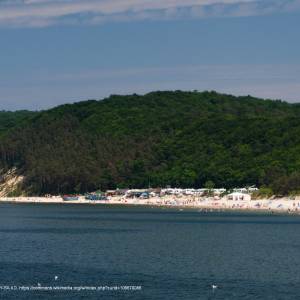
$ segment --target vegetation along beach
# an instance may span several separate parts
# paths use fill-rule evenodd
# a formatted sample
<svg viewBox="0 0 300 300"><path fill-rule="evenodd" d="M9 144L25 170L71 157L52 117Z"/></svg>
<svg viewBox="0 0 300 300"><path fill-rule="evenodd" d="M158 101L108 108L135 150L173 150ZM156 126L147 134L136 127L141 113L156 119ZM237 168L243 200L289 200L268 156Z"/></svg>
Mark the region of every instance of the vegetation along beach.
<svg viewBox="0 0 300 300"><path fill-rule="evenodd" d="M204 188L211 187L229 189L256 186L260 188L261 195L266 197L296 195L299 190L300 176L299 170L300 156L300 104L291 104L281 101L264 100L251 97L239 97L211 92L191 92L172 91L150 93L144 96L135 95L127 96L112 96L101 101L87 101L59 106L53 109L39 112L20 111L16 112L0 112L0 155L1 177L0 187L2 196L35 196L73 194L82 194L99 190L104 191L111 189L156 187Z"/></svg>

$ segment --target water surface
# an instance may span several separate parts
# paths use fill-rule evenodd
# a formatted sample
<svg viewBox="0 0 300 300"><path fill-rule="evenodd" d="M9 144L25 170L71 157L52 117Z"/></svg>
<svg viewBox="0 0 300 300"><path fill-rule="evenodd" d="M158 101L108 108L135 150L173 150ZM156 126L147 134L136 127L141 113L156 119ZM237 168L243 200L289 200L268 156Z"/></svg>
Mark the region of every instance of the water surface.
<svg viewBox="0 0 300 300"><path fill-rule="evenodd" d="M25 204L0 204L0 286L7 286L97 286L141 286L142 290L132 291L10 291L0 290L0 298L7 299L295 299L300 298L300 216L271 215L248 213L206 213L190 210L143 207L126 207L93 205ZM211 287L212 283L218 286L214 291Z"/></svg>

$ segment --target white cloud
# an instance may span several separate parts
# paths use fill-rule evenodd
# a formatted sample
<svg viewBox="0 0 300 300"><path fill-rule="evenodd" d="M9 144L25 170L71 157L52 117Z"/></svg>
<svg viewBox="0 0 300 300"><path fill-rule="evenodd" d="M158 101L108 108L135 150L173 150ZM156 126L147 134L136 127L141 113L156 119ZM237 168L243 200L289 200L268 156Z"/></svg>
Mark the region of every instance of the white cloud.
<svg viewBox="0 0 300 300"><path fill-rule="evenodd" d="M118 21L144 19L169 19L185 17L233 16L240 16L270 13L280 11L291 11L300 9L300 0L50 0L18 0L0 1L0 26L47 26L56 23L75 23L79 22L92 24L101 22L112 21Z"/></svg>

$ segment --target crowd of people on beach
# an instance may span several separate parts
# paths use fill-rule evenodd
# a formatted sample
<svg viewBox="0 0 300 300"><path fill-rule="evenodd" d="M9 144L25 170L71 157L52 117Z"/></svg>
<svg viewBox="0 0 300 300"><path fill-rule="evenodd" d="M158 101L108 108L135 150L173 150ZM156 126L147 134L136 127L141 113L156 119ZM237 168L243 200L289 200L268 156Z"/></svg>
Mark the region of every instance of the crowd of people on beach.
<svg viewBox="0 0 300 300"><path fill-rule="evenodd" d="M252 196L256 189L255 187L250 190L245 188L228 191L224 189L213 189L215 190L201 189L197 190L193 189L145 189L111 190L104 193L98 192L91 193L84 195L73 195L55 196L47 195L43 197L8 197L0 198L0 201L4 202L27 203L58 203L81 204L141 205L197 208L201 210L251 210L285 212L289 212L300 213L300 197L289 197L275 198L277 197L257 199Z"/></svg>

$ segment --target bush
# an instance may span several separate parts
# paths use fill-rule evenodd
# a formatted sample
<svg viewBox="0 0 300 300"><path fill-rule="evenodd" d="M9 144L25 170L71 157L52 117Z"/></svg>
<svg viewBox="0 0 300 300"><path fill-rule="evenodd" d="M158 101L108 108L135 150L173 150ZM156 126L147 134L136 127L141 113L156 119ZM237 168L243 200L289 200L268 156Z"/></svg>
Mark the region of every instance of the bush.
<svg viewBox="0 0 300 300"><path fill-rule="evenodd" d="M261 187L259 190L253 193L253 198L269 198L273 196L274 194L273 190L271 189L273 188L267 187Z"/></svg>

